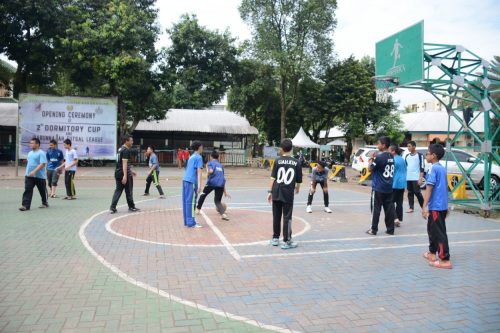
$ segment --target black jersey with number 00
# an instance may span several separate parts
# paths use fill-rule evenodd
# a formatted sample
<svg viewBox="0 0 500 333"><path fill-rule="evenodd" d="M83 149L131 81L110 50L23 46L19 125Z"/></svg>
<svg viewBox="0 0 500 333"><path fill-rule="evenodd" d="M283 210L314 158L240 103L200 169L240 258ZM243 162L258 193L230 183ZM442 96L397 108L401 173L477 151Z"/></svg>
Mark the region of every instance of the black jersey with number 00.
<svg viewBox="0 0 500 333"><path fill-rule="evenodd" d="M127 175L130 175L131 173L130 154L130 150L125 146L121 146L123 147L120 147L117 153L116 164L115 177L119 178L123 177L123 168L122 163L123 165L123 160L127 160L128 161L127 166Z"/></svg>
<svg viewBox="0 0 500 333"><path fill-rule="evenodd" d="M275 160L271 176L275 180L272 191L272 199L276 201L280 201L288 203L293 203L294 199L294 194L296 183L302 183L302 168L298 160L289 156L282 156Z"/></svg>

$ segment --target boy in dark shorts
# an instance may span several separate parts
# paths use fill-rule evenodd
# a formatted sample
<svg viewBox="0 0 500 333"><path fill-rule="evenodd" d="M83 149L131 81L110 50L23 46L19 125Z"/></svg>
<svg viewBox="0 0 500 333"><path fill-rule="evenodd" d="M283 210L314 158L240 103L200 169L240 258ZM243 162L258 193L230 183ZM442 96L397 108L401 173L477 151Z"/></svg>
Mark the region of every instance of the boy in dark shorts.
<svg viewBox="0 0 500 333"><path fill-rule="evenodd" d="M273 236L270 244L274 246L279 246L279 241L281 225L281 219L283 215L283 239L284 243L280 246L283 250L298 247L297 243L292 241L292 219L294 195L299 193L300 185L302 182L302 168L298 160L290 156L293 146L291 139L284 139L280 145L280 149L281 157L277 158L273 166L267 200L272 203L273 217Z"/></svg>
<svg viewBox="0 0 500 333"><path fill-rule="evenodd" d="M56 198L56 191L59 177L62 170L57 168L61 165L64 159L64 155L63 155L62 151L57 148L57 140L51 139L49 145L49 149L47 150L46 157L48 162L47 165L47 178L48 186L50 191L49 198Z"/></svg>
<svg viewBox="0 0 500 333"><path fill-rule="evenodd" d="M153 183L157 189L160 195L160 199L165 199L165 196L161 186L159 183L159 178L160 168L158 158L152 145L147 147L146 154L149 158L149 167L146 180L146 184L145 191L143 196L149 196L149 191L151 183Z"/></svg>
<svg viewBox="0 0 500 333"><path fill-rule="evenodd" d="M214 203L216 207L217 211L221 216L222 219L228 221L229 219L226 213L227 206L221 202L223 196L230 197L226 191L225 186L226 181L224 173L224 168L219 161L219 153L214 150L211 154L211 160L207 164L208 179L203 191L198 200L197 211L198 215L200 212L206 197L213 191L215 191L214 199Z"/></svg>
<svg viewBox="0 0 500 333"><path fill-rule="evenodd" d="M316 167L312 170L311 177L311 190L310 188L308 199L306 211L308 213L312 213L312 202L315 191L318 184L320 185L323 192L324 206L324 211L327 213L333 213L329 207L328 179L328 175L330 171L327 167L325 161L320 161Z"/></svg>
<svg viewBox="0 0 500 333"><path fill-rule="evenodd" d="M450 259L449 247L446 229L445 220L449 216L448 201L447 170L438 162L445 154L444 147L436 143L429 146L426 156L427 163L433 163L426 177L427 190L426 191L422 211L423 218L428 220L427 228L429 239L429 251L423 254L424 258L429 261L429 265L438 268L452 269L452 265ZM438 252L438 257L435 256Z"/></svg>
<svg viewBox="0 0 500 333"><path fill-rule="evenodd" d="M390 140L388 137L380 137L378 145L379 154L373 154L369 161L369 168L373 175L374 189L374 203L372 221L372 226L366 233L373 235L377 235L380 215L383 206L384 209L386 229L386 234L393 235L395 226L394 219L393 188L394 164L393 158L388 151Z"/></svg>

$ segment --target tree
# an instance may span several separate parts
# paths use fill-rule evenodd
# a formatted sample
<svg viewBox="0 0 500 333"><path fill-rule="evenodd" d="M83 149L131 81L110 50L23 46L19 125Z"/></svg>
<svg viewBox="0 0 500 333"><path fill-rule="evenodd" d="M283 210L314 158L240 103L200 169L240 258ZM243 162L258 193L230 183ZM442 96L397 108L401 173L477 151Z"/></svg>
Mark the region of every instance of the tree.
<svg viewBox="0 0 500 333"><path fill-rule="evenodd" d="M60 56L62 65L61 74L58 78L64 89L70 89L75 94L98 96L116 96L118 100L118 122L120 135L133 130L140 120L160 119L164 118L168 97L161 95L169 93L160 87L160 80L152 69L158 56L154 46L159 30L156 23L157 11L154 0L115 0L101 1L85 0L76 2L67 8L68 27L60 38L62 49ZM132 125L128 126L129 121Z"/></svg>
<svg viewBox="0 0 500 333"><path fill-rule="evenodd" d="M331 35L336 25L335 13L337 1L331 0L243 0L239 8L242 19L250 26L253 34L253 46L256 56L264 62L273 66L277 80L277 90L279 94L280 110L280 136L282 140L286 135L286 120L287 114L296 100L300 81L306 74L312 74L312 69L320 63L324 63L331 59L332 49Z"/></svg>
<svg viewBox="0 0 500 333"><path fill-rule="evenodd" d="M172 39L172 45L164 51L165 61L160 67L163 74L163 78L166 85L170 85L173 92L172 101L174 107L181 108L205 108L210 106L214 103L220 101L226 92L232 80L232 75L237 64L238 49L233 45L235 40L228 31L222 33L211 31L199 25L196 16L183 15L180 21L167 31Z"/></svg>
<svg viewBox="0 0 500 333"><path fill-rule="evenodd" d="M245 59L240 62L233 78L231 88L228 94L228 106L232 110L247 118L252 125L256 127L261 135L261 142L266 141L270 143L273 141L279 141L279 97L275 88L276 82L273 75L274 69L270 66L253 59Z"/></svg>
<svg viewBox="0 0 500 333"><path fill-rule="evenodd" d="M68 1L62 0L34 0L30 1L18 0L0 1L0 53L4 53L9 59L18 63L14 79L13 95L17 99L20 92L27 92L30 85L39 87L50 85L52 68L56 61L54 49L55 39L64 27L64 12Z"/></svg>
<svg viewBox="0 0 500 333"><path fill-rule="evenodd" d="M16 68L15 68L6 62L0 59L0 89L3 85L3 90L4 88L7 93L6 97L7 96L11 90L11 81L13 80L16 70ZM3 96L0 95L0 97L5 97Z"/></svg>

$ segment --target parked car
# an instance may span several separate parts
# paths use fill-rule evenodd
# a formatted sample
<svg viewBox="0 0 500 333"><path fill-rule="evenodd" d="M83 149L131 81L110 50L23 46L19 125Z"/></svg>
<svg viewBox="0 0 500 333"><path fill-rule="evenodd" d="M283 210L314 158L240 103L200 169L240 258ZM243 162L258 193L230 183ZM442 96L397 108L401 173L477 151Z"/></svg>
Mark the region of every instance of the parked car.
<svg viewBox="0 0 500 333"><path fill-rule="evenodd" d="M373 152L377 152L379 150L374 146L368 146L360 148L359 148L354 157L352 164L352 168L360 172L363 172L368 165L368 161L370 157Z"/></svg>
<svg viewBox="0 0 500 333"><path fill-rule="evenodd" d="M476 161L477 157L465 151L458 149L452 149L455 156L465 170L467 171L472 165ZM484 163L481 161L474 169L471 173L470 176L472 180L479 188L483 188L484 168ZM443 166L447 166L447 172L450 173L462 174L452 155L446 152L445 155L440 162ZM492 191L498 186L500 186L500 166L493 164L492 167L490 183ZM426 148L418 148L415 150L424 156L425 165L424 168L424 172L426 175L431 165L425 161L425 155L428 149ZM403 148L403 159L408 153L407 148Z"/></svg>

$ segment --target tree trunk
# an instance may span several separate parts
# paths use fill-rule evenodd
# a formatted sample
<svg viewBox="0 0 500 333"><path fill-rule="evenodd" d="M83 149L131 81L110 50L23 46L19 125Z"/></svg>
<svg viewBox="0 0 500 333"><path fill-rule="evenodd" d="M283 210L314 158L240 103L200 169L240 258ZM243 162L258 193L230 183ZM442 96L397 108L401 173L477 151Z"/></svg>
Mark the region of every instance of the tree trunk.
<svg viewBox="0 0 500 333"><path fill-rule="evenodd" d="M141 121L137 118L134 118L134 119L132 123L130 128L129 129L131 134L133 132L139 123Z"/></svg>
<svg viewBox="0 0 500 333"><path fill-rule="evenodd" d="M281 141L283 141L286 137L286 106L283 102L281 106L280 126L280 133Z"/></svg>
<svg viewBox="0 0 500 333"><path fill-rule="evenodd" d="M24 65L22 63L18 63L14 79L13 96L16 99L18 99L20 93L24 93L27 92L27 77L26 73L23 72Z"/></svg>

